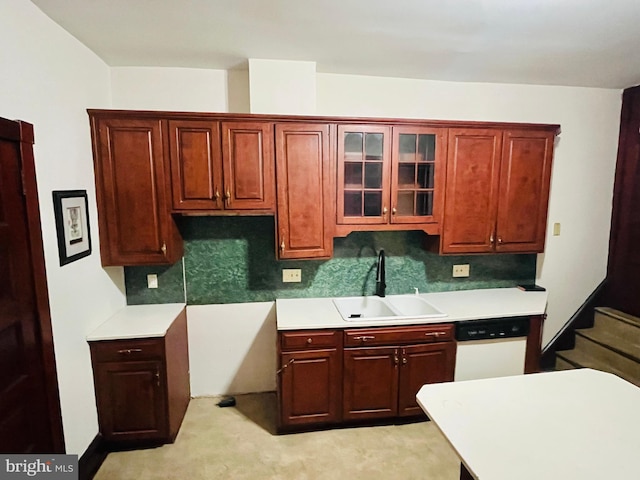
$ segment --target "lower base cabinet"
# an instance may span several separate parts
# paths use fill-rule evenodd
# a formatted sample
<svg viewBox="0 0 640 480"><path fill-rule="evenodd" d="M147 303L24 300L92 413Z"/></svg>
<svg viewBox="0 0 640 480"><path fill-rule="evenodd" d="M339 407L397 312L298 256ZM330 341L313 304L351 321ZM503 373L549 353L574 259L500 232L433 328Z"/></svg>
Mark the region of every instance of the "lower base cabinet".
<svg viewBox="0 0 640 480"><path fill-rule="evenodd" d="M453 324L423 326L335 330L297 331L279 332L279 362L278 379L279 431L295 430L307 427L334 425L364 421L371 421L424 415L414 399L421 386L427 383L452 381L454 376L456 344L453 338Z"/></svg>
<svg viewBox="0 0 640 480"><path fill-rule="evenodd" d="M114 448L138 445L170 443L174 441L185 414L190 397L186 314L183 310L163 337L107 340L90 342L100 431L106 443Z"/></svg>

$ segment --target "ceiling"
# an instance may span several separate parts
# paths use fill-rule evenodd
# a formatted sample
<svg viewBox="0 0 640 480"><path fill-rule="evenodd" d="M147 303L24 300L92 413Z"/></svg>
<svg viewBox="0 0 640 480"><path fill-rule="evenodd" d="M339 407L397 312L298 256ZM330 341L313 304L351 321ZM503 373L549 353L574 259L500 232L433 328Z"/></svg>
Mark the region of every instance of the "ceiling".
<svg viewBox="0 0 640 480"><path fill-rule="evenodd" d="M510 83L622 88L640 84L640 0L262 0L31 0L46 14L92 50L110 66L150 66L225 69L245 66L248 58L315 61L318 72L413 78L452 81Z"/></svg>

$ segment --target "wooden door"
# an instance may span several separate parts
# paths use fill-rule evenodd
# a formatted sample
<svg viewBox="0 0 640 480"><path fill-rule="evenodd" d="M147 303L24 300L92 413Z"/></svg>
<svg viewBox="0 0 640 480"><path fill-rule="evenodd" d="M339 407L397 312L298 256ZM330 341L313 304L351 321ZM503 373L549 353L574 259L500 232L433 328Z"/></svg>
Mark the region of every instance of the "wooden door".
<svg viewBox="0 0 640 480"><path fill-rule="evenodd" d="M397 414L398 402L398 383L399 351L398 347L369 347L354 349L344 349L343 420L351 420L385 418L393 417Z"/></svg>
<svg viewBox="0 0 640 480"><path fill-rule="evenodd" d="M449 129L445 209L441 242L441 253L458 254L492 252L495 238L495 221L498 202L498 182L500 171L500 159L502 151L502 131L495 129Z"/></svg>
<svg viewBox="0 0 640 480"><path fill-rule="evenodd" d="M162 361L149 361L107 362L95 364L95 379L98 410L101 432L106 440L119 442L164 439L168 436L168 422L165 386L162 381L165 377Z"/></svg>
<svg viewBox="0 0 640 480"><path fill-rule="evenodd" d="M175 263L182 255L182 243L176 227L170 215L168 174L164 157L165 146L163 140L162 121L156 120L129 118L94 118L93 124L96 188L99 216L101 256L103 265L134 265Z"/></svg>
<svg viewBox="0 0 640 480"><path fill-rule="evenodd" d="M401 363L398 396L398 415L405 416L423 415L423 412L416 400L416 395L421 387L425 384L453 381L454 377L456 345L454 342L442 342L433 344L413 345L401 348Z"/></svg>
<svg viewBox="0 0 640 480"><path fill-rule="evenodd" d="M334 186L331 141L334 136L334 127L324 124L278 124L276 129L277 203L277 243L278 257L282 259L305 258L330 258L333 251L333 233L335 205L333 201Z"/></svg>
<svg viewBox="0 0 640 480"><path fill-rule="evenodd" d="M502 161L500 173L498 210L496 227L495 248L497 252L507 252L534 253L543 251L545 242L549 193L554 140L555 136L553 132L545 132L526 130L509 130L504 132Z"/></svg>
<svg viewBox="0 0 640 480"><path fill-rule="evenodd" d="M390 212L391 127L385 126L358 125L342 125L338 126L337 173L337 224L383 224L389 222Z"/></svg>
<svg viewBox="0 0 640 480"><path fill-rule="evenodd" d="M223 200L224 190L220 138L220 126L218 121L170 120L168 124L170 149L172 204L174 210L213 210L222 209L224 205Z"/></svg>
<svg viewBox="0 0 640 480"><path fill-rule="evenodd" d="M444 195L444 188L446 153L446 129L414 127L393 127L392 165L391 182L391 222L404 224L409 223L438 223L441 218Z"/></svg>
<svg viewBox="0 0 640 480"><path fill-rule="evenodd" d="M64 449L47 291L32 147L34 130L29 124L0 119L0 453L63 453Z"/></svg>
<svg viewBox="0 0 640 480"><path fill-rule="evenodd" d="M256 210L275 211L275 183L273 137L273 124L268 122L222 122L222 154L223 160L225 208L233 210Z"/></svg>
<svg viewBox="0 0 640 480"><path fill-rule="evenodd" d="M640 209L640 86L624 90L623 97L618 152L615 180L607 278L606 297L609 306L636 316L640 316L640 296L637 291L640 279Z"/></svg>
<svg viewBox="0 0 640 480"><path fill-rule="evenodd" d="M335 423L340 421L341 415L342 386L341 381L341 361L337 349L324 349L296 352L290 352L281 354L281 370L279 380L280 392L280 426L285 427L297 425Z"/></svg>

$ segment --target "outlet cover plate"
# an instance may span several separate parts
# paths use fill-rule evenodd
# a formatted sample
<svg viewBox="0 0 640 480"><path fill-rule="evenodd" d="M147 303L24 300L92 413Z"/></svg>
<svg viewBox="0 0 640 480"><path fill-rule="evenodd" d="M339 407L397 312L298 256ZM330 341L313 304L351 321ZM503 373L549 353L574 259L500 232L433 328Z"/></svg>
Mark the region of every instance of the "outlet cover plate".
<svg viewBox="0 0 640 480"><path fill-rule="evenodd" d="M283 283L297 283L301 282L301 269L282 269L282 279Z"/></svg>
<svg viewBox="0 0 640 480"><path fill-rule="evenodd" d="M453 265L453 269L452 276L456 278L465 277L469 277L470 273L470 271L469 264L463 264L459 265Z"/></svg>

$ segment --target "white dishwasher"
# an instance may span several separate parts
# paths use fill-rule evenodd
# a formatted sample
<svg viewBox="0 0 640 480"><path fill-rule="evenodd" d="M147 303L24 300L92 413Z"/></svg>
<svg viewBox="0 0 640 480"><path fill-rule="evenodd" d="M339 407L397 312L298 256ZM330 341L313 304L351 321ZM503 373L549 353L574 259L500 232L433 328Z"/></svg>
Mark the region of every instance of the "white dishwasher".
<svg viewBox="0 0 640 480"><path fill-rule="evenodd" d="M457 350L454 380L456 381L508 376L523 374L525 365L526 340L529 330L529 317L508 317L486 320L476 320L457 322L456 327Z"/></svg>

